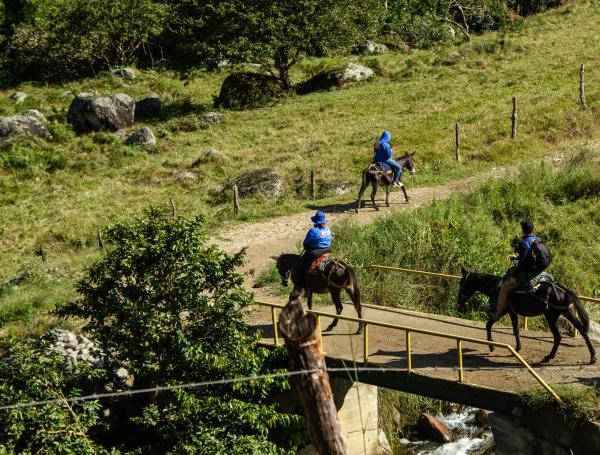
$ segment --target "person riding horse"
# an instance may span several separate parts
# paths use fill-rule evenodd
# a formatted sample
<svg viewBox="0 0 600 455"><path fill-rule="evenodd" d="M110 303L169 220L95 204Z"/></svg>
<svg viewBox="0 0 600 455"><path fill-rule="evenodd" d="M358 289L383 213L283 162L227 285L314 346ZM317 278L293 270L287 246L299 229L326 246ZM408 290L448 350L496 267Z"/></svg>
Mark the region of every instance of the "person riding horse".
<svg viewBox="0 0 600 455"><path fill-rule="evenodd" d="M391 134L386 130L385 130L378 141L374 145L374 158L373 162L377 164L382 163L392 168L394 174L392 186L401 187L400 179L402 171L402 167L392 158L393 151L391 145ZM381 169L385 172L385 168Z"/></svg>
<svg viewBox="0 0 600 455"><path fill-rule="evenodd" d="M540 271L532 271L530 262L531 250L534 243L541 240L533 234L534 226L530 220L522 220L521 225L523 237L519 240L513 241L512 245L516 254L510 256L510 260L516 260L517 264L508 269L505 275L505 279L500 290L495 311L489 311L488 315L494 322L498 320L506 307L510 292L519 286L528 282L540 273Z"/></svg>
<svg viewBox="0 0 600 455"><path fill-rule="evenodd" d="M318 211L310 218L315 225L309 229L303 242L304 250L297 264L298 273L298 277L305 281L309 269L313 261L323 255L331 252L331 244L332 236L326 216L322 211Z"/></svg>

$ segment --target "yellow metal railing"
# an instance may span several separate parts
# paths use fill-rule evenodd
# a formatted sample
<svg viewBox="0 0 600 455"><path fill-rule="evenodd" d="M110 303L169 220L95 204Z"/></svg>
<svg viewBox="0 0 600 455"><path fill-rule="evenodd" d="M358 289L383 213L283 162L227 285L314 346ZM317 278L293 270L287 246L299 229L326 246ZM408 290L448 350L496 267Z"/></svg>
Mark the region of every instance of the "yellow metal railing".
<svg viewBox="0 0 600 455"><path fill-rule="evenodd" d="M404 268L372 264L371 268L378 270L407 273L410 274L446 279L455 280L460 280L462 277L458 275L454 275L441 273L430 272ZM585 301L586 302L600 303L600 298L589 297L585 296L577 296L580 300L584 301L584 307L586 307ZM523 329L527 330L528 322L528 318L523 316L523 321L522 325ZM573 327L573 331L572 335L575 336L577 331Z"/></svg>
<svg viewBox="0 0 600 455"><path fill-rule="evenodd" d="M507 344L451 334L442 332L433 331L383 322L361 318L340 315L314 310L308 310L308 312L314 314L317 318L318 331L321 332L321 325L320 320L322 316L340 320L361 323L363 324L363 360L366 365L368 361L368 350L369 326L374 326L391 329L404 331L406 336L406 348L407 368L408 372L412 372L412 361L411 334L414 333L455 340L457 344L458 370L458 382L464 382L462 343L467 342L475 344L498 347L508 350L517 360L537 381L543 388L549 392L558 403L563 403L559 396L552 389L511 346ZM266 302L256 302L257 305L270 307L271 311L275 345L279 346L279 341L276 309L283 309L286 305ZM323 348L321 338L321 351Z"/></svg>

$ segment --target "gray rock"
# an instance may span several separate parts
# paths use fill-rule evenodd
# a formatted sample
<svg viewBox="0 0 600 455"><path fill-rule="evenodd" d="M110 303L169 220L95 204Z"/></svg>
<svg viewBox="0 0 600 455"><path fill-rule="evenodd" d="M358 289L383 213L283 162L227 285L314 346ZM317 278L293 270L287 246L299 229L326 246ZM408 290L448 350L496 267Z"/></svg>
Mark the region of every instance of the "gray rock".
<svg viewBox="0 0 600 455"><path fill-rule="evenodd" d="M162 107L162 103L158 95L150 93L146 95L141 99L135 103L135 119L151 118L156 116L159 114Z"/></svg>
<svg viewBox="0 0 600 455"><path fill-rule="evenodd" d="M280 196L283 191L283 181L279 175L274 170L267 168L262 168L242 174L233 181L237 184L239 193L241 197L257 194L261 194L270 199L274 199Z"/></svg>
<svg viewBox="0 0 600 455"><path fill-rule="evenodd" d="M336 71L338 83L340 87L343 87L354 83L368 80L374 76L374 72L369 68L361 65L350 63L343 66Z"/></svg>
<svg viewBox="0 0 600 455"><path fill-rule="evenodd" d="M14 92L11 96L11 98L15 103L16 104L22 104L28 96L27 94L23 92L17 91L18 92Z"/></svg>
<svg viewBox="0 0 600 455"><path fill-rule="evenodd" d="M152 146L156 144L156 140L155 136L152 131L149 127L143 127L132 134L125 140L124 144L130 146L134 145L143 146Z"/></svg>
<svg viewBox="0 0 600 455"><path fill-rule="evenodd" d="M336 181L334 182L326 182L319 184L319 192L324 195L328 193L334 193L337 195L344 195L350 193L354 189L354 185L348 181Z"/></svg>
<svg viewBox="0 0 600 455"><path fill-rule="evenodd" d="M201 156L192 164L192 167L196 168L201 166L209 162L214 162L221 161L223 157L219 151L213 148L209 148L202 152Z"/></svg>
<svg viewBox="0 0 600 455"><path fill-rule="evenodd" d="M4 117L0 117L0 138L7 137L20 134L30 136L37 136L50 141L52 137L46 126L37 119L31 116L18 115L20 116Z"/></svg>
<svg viewBox="0 0 600 455"><path fill-rule="evenodd" d="M174 177L175 180L197 180L198 176L196 173L190 172L183 172L176 174Z"/></svg>
<svg viewBox="0 0 600 455"><path fill-rule="evenodd" d="M113 95L96 95L89 93L81 93L74 98L69 108L67 115L67 119L77 133L81 134L93 131L103 131L105 130L116 131L132 125L134 120L135 102L127 95L121 93Z"/></svg>
<svg viewBox="0 0 600 455"><path fill-rule="evenodd" d="M466 57L462 54L458 53L449 53L447 57L451 60L458 60L463 59Z"/></svg>
<svg viewBox="0 0 600 455"><path fill-rule="evenodd" d="M130 135L130 133L126 130L119 130L114 133L114 134L120 138L124 140L126 140Z"/></svg>
<svg viewBox="0 0 600 455"><path fill-rule="evenodd" d="M389 51L388 47L385 45L380 43L376 43L375 46L374 54L378 55L388 53Z"/></svg>
<svg viewBox="0 0 600 455"><path fill-rule="evenodd" d="M427 438L437 442L444 443L452 442L454 437L445 424L435 417L426 413L422 413L418 419L417 428L420 433Z"/></svg>
<svg viewBox="0 0 600 455"><path fill-rule="evenodd" d="M218 124L222 122L223 118L223 114L216 112L209 112L199 116L200 118L210 124Z"/></svg>
<svg viewBox="0 0 600 455"><path fill-rule="evenodd" d="M136 75L134 70L130 68L115 68L110 72L114 75L125 80L132 81L136 79Z"/></svg>
<svg viewBox="0 0 600 455"><path fill-rule="evenodd" d="M369 55L375 55L387 53L390 51L384 44L376 43L368 39L364 44L358 47L358 52L362 54Z"/></svg>
<svg viewBox="0 0 600 455"><path fill-rule="evenodd" d="M241 109L259 107L267 105L273 102L284 93L284 91L279 81L272 76L263 74L251 73L232 73L222 83L219 95L215 100L215 106L228 108Z"/></svg>
<svg viewBox="0 0 600 455"><path fill-rule="evenodd" d="M36 119L41 122L46 123L47 121L46 117L38 110L34 109L31 109L24 112L23 112L22 116L32 117Z"/></svg>

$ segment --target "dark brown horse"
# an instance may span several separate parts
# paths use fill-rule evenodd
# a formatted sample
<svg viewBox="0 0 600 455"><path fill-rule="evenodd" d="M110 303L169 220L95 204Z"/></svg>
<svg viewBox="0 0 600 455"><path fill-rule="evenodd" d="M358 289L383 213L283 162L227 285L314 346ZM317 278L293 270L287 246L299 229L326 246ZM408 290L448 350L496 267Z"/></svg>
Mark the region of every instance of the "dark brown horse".
<svg viewBox="0 0 600 455"><path fill-rule="evenodd" d="M499 317L509 313L511 319L513 330L516 340L516 350L520 352L521 346L519 332L519 326L518 315L531 317L544 314L554 338L554 344L552 350L541 362L546 363L554 358L562 338L557 324L558 318L562 315L580 332L586 343L590 353L590 364L594 364L596 360L596 354L588 335L589 325L589 317L575 293L560 283L546 281L541 283L533 293L524 291L515 290L509 296L509 304ZM476 272L462 268L462 277L460 284L458 298L459 310L463 312L466 308L465 304L474 293L479 292L489 297L491 305L495 307L499 292L500 276ZM486 325L488 341L492 341L491 331L494 321L489 318ZM495 349L491 345L490 352Z"/></svg>
<svg viewBox="0 0 600 455"><path fill-rule="evenodd" d="M379 186L383 184L386 188L386 206L389 207L389 198L391 186L393 182L393 171L383 172L377 163L371 163L368 167L363 170L362 177L362 182L358 197L356 212L360 209L363 204L362 197L368 185L372 184L372 191L370 197L374 208L379 211L379 206L375 201L375 197ZM407 169L411 175L415 174L416 168L413 158L416 152L411 153L407 153L402 157L396 158L396 162L401 166L402 170ZM409 198L404 184L400 181L401 188L404 194L407 203Z"/></svg>
<svg viewBox="0 0 600 455"><path fill-rule="evenodd" d="M290 277L294 286L290 299L299 298L306 295L308 308L312 309L312 293L322 294L329 293L335 306L337 315L341 314L343 307L341 300L341 291L345 290L353 303L359 318L362 317L359 282L355 271L344 261L337 259L329 261L323 272L308 274L306 279L298 274L303 273L297 270L296 265L300 257L298 254L282 254L271 257L277 262L276 266L282 281L282 285L287 287ZM331 331L337 324L339 319L333 319L332 323L324 331ZM362 323L359 323L357 334L362 333Z"/></svg>

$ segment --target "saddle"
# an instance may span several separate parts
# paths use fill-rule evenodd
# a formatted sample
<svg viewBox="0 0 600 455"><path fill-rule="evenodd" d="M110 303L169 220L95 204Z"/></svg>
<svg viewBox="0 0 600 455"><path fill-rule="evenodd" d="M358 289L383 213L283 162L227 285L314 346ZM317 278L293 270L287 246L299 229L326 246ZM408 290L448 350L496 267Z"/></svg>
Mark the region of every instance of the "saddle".
<svg viewBox="0 0 600 455"><path fill-rule="evenodd" d="M331 253L325 253L313 261L308 271L309 274L318 275L325 272L326 269L330 262L334 260Z"/></svg>
<svg viewBox="0 0 600 455"><path fill-rule="evenodd" d="M542 272L542 273L532 278L532 279L525 283L520 284L517 288L513 290L513 293L527 293L534 294L540 287L543 283L547 283L554 284L555 280L553 276L546 272Z"/></svg>
<svg viewBox="0 0 600 455"><path fill-rule="evenodd" d="M370 164L369 170L370 170L378 172L385 174L393 174L393 170L392 169L387 163L383 162L374 162Z"/></svg>

